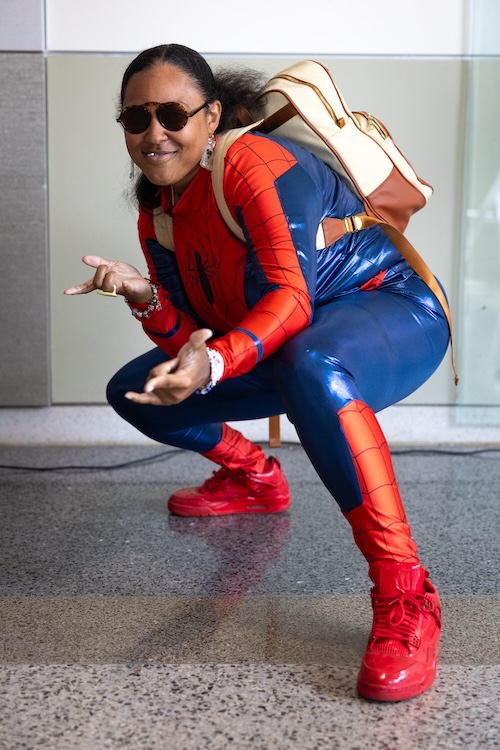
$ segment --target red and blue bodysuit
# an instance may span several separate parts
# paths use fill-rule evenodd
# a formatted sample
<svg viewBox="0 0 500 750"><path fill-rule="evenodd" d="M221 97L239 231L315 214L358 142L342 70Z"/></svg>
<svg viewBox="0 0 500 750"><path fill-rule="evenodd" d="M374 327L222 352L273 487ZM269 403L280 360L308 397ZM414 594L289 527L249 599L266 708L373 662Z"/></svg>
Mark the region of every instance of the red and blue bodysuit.
<svg viewBox="0 0 500 750"><path fill-rule="evenodd" d="M139 235L151 279L159 285L161 308L142 323L156 348L124 366L108 385L108 400L120 415L154 440L197 452L228 466L259 460L257 449L248 441L234 440L226 421L256 419L286 412L313 466L351 524L357 544L369 562L386 558L400 562L416 562L417 555L401 502L387 445L374 413L406 397L426 381L440 363L448 347L449 327L439 302L378 226L345 236L328 247L316 249L317 228L326 217L344 218L364 210L359 200L327 166L309 152L281 139L253 133L245 133L227 152L224 173L224 192L227 204L245 234L246 243L235 237L224 221L216 204L210 173L201 168L177 203L172 205L170 187L163 190L162 209L172 215L176 253L166 249L157 240L152 213L139 209ZM206 395L194 394L180 404L163 408L138 404L123 397L128 390L141 391L150 368L173 356L199 326L213 329L210 347L219 351L224 361L224 378Z"/></svg>

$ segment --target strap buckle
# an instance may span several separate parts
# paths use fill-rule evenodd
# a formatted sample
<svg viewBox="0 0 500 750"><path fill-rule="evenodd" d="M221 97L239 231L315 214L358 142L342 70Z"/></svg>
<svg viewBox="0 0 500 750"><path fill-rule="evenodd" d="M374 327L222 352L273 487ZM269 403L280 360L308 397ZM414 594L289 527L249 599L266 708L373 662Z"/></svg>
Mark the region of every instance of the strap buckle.
<svg viewBox="0 0 500 750"><path fill-rule="evenodd" d="M362 219L360 215L356 215L350 216L344 218L343 222L345 227L346 233L355 233L361 231L363 228L363 224Z"/></svg>

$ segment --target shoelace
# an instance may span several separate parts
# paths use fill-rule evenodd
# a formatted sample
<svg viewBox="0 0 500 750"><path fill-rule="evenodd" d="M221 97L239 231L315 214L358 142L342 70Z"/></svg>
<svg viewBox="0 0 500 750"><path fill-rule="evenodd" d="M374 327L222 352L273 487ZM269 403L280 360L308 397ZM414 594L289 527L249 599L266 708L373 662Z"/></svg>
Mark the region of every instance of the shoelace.
<svg viewBox="0 0 500 750"><path fill-rule="evenodd" d="M422 595L406 593L391 599L372 594L374 605L374 621L372 634L375 639L382 639L397 640L409 644L415 645L415 632L417 628L420 614L424 608Z"/></svg>
<svg viewBox="0 0 500 750"><path fill-rule="evenodd" d="M224 482L230 479L239 482L243 484L245 479L246 474L242 469L232 470L223 467L217 470L203 483L202 488L203 491L216 492Z"/></svg>

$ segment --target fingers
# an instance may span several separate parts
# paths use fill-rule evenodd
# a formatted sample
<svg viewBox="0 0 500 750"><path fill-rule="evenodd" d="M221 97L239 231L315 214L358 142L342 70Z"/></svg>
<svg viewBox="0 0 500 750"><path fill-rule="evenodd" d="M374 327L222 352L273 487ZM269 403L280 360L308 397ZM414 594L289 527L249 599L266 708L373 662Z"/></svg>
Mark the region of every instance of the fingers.
<svg viewBox="0 0 500 750"><path fill-rule="evenodd" d="M173 387L169 379L176 376L162 375L158 375L157 377L149 378L145 385L143 393L139 393L131 391L125 394L126 398L140 404L161 405L167 406L176 404L183 400L184 396L179 394L178 388Z"/></svg>
<svg viewBox="0 0 500 750"><path fill-rule="evenodd" d="M71 287L64 290L64 295L69 295L86 294L93 291L97 288L94 283L94 279L91 279L81 284Z"/></svg>
<svg viewBox="0 0 500 750"><path fill-rule="evenodd" d="M159 375L155 377L149 377L145 385L144 390L145 393L152 393L156 391L163 391L168 392L170 384L167 376L163 375Z"/></svg>
<svg viewBox="0 0 500 750"><path fill-rule="evenodd" d="M179 356L160 364L151 370L142 393L130 391L125 394L126 398L139 404L160 405L173 405L181 402L188 397L199 387L209 379L209 364L206 352L206 342L214 335L210 329L199 329L191 334L188 341L179 352Z"/></svg>
<svg viewBox="0 0 500 750"><path fill-rule="evenodd" d="M125 393L125 398L139 404L145 404L159 406L163 405L163 403L160 399L157 394L153 393L137 393L132 391Z"/></svg>
<svg viewBox="0 0 500 750"><path fill-rule="evenodd" d="M161 377L169 374L173 372L177 369L180 360L176 357L169 360L158 365L149 372L147 383L151 379L157 379Z"/></svg>
<svg viewBox="0 0 500 750"><path fill-rule="evenodd" d="M102 283L102 279L111 266L112 262L104 259L99 256L93 256L89 255L83 257L82 260L85 264L97 269L101 268L101 279L97 280L98 273L91 279L81 284L70 287L63 291L65 295L71 295L86 294L100 288Z"/></svg>
<svg viewBox="0 0 500 750"><path fill-rule="evenodd" d="M109 269L115 261L104 259L99 256L91 255L86 255L81 259L85 264L90 266L94 268L98 268L100 266L105 266Z"/></svg>
<svg viewBox="0 0 500 750"><path fill-rule="evenodd" d="M178 364L178 359L174 358L157 366L150 371L143 392L139 393L131 391L125 393L125 398L140 404L157 405L155 406L168 405L175 402L166 398L165 388L168 388L168 377L171 372L174 372Z"/></svg>
<svg viewBox="0 0 500 750"><path fill-rule="evenodd" d="M95 269L95 273L93 279L67 289L63 292L68 295L83 294L96 290L101 290L106 296L115 296L120 295L124 296L130 301L138 303L148 302L152 296L152 291L150 282L142 276L136 268L124 262L115 260L109 260L96 255L86 255L81 259L85 264Z"/></svg>
<svg viewBox="0 0 500 750"><path fill-rule="evenodd" d="M79 285L68 288L64 291L64 295L71 295L86 294L93 291L98 290L101 294L105 294L111 296L116 296L117 285L113 283L107 278L104 277L105 271L104 269L102 274L98 272L107 267L100 266L93 279L91 279Z"/></svg>

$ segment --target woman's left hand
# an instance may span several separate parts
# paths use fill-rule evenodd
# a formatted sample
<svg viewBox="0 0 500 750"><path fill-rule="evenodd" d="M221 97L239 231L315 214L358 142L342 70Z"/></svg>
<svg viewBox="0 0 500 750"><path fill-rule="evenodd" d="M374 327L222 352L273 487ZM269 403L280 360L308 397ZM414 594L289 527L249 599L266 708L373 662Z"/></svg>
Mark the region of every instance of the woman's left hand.
<svg viewBox="0 0 500 750"><path fill-rule="evenodd" d="M210 364L207 353L206 341L212 337L212 331L208 329L199 329L191 334L188 342L178 351L178 356L157 366L150 371L143 393L127 392L125 396L136 403L154 405L174 405L183 401L198 389L203 387L210 379L211 373Z"/></svg>

